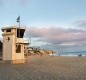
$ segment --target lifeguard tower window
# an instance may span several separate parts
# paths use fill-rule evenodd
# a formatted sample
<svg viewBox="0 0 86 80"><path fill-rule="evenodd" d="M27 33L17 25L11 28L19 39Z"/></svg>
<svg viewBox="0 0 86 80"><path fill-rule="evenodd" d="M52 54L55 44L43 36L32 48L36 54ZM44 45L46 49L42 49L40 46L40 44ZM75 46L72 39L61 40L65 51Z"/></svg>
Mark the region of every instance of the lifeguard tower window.
<svg viewBox="0 0 86 80"><path fill-rule="evenodd" d="M21 45L16 45L16 53L21 53Z"/></svg>
<svg viewBox="0 0 86 80"><path fill-rule="evenodd" d="M17 29L17 37L19 38L23 38L25 30L26 29Z"/></svg>
<svg viewBox="0 0 86 80"><path fill-rule="evenodd" d="M9 30L6 30L6 32L11 32L11 29L7 29Z"/></svg>

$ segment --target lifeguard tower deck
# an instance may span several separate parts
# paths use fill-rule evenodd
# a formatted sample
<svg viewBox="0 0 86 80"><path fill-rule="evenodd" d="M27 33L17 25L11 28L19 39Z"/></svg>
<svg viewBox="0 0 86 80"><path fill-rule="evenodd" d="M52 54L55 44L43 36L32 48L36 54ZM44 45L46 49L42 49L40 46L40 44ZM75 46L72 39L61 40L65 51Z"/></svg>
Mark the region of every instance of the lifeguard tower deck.
<svg viewBox="0 0 86 80"><path fill-rule="evenodd" d="M28 41L24 41L24 37L23 39L24 36L25 28L20 28L13 26L9 27L5 27L1 29L3 33L2 35L3 37L3 49L2 60L7 63L25 63L26 62L26 58L24 57L25 51L24 53L25 47L26 46L30 45L29 44L29 42Z"/></svg>

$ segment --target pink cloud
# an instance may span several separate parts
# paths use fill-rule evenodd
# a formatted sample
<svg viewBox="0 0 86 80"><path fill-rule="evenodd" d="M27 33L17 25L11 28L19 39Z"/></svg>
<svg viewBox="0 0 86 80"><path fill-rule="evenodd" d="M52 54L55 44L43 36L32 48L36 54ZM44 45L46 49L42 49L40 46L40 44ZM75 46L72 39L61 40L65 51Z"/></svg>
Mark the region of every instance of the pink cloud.
<svg viewBox="0 0 86 80"><path fill-rule="evenodd" d="M43 41L48 43L57 44L70 44L73 45L71 44L75 45L73 44L78 45L81 44L79 45L83 44L81 43L86 44L85 40L86 42L86 36L85 38L86 32L85 31L78 29L67 29L54 27L46 28L45 27L43 28L32 27L32 28L27 29L27 33L25 34L31 33L31 36L35 38L39 38L39 41Z"/></svg>

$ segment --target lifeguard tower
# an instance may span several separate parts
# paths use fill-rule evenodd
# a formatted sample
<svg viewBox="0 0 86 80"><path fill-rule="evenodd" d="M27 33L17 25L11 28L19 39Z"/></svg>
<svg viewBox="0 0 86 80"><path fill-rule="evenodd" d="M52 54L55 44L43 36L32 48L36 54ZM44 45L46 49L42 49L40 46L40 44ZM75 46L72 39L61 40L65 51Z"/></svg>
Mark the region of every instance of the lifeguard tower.
<svg viewBox="0 0 86 80"><path fill-rule="evenodd" d="M9 63L25 63L26 62L26 58L24 56L25 52L24 51L26 45L29 45L29 42L28 41L24 41L24 37L23 39L24 36L25 28L21 28L13 26L9 27L4 27L1 29L3 33L2 35L3 37L3 56L2 54L3 57L2 58L4 62Z"/></svg>

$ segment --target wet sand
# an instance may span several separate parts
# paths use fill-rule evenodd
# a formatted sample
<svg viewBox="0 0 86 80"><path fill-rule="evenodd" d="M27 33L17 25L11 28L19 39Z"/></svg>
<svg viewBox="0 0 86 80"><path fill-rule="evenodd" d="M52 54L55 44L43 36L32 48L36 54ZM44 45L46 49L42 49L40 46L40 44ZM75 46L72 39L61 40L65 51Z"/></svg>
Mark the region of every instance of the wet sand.
<svg viewBox="0 0 86 80"><path fill-rule="evenodd" d="M31 56L27 59L29 59L29 62L25 64L15 64L17 65L9 64L4 64L0 63L0 80L86 80L86 57L63 57L57 56L59 57L49 56L44 56L42 57L37 55L35 56Z"/></svg>

